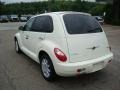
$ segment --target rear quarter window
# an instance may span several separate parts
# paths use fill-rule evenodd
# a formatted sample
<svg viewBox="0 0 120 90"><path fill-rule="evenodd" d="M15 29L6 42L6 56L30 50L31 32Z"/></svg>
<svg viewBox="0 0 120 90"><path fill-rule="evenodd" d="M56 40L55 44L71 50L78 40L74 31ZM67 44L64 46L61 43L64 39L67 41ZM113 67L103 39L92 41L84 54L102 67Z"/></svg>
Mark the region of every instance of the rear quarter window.
<svg viewBox="0 0 120 90"><path fill-rule="evenodd" d="M71 34L82 34L91 33L95 33L102 32L102 29L98 21L94 18L92 16L79 14L65 14L64 16L63 14L63 19L68 33Z"/></svg>
<svg viewBox="0 0 120 90"><path fill-rule="evenodd" d="M53 24L52 17L50 16L45 15L47 16L40 16L36 17L34 22L33 23L31 30L31 31L40 32L44 32L49 33L53 32Z"/></svg>

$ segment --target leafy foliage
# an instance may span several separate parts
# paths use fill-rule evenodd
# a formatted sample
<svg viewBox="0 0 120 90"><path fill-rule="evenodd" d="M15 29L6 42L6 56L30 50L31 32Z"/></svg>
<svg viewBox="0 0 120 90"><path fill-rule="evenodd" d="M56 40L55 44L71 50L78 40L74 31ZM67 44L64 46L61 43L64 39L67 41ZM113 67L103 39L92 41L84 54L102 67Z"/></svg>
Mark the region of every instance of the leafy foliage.
<svg viewBox="0 0 120 90"><path fill-rule="evenodd" d="M49 1L36 2L26 3L22 3L24 2L19 3L9 4L2 5L1 15L2 14L19 14L17 15L24 14L32 14L41 13L45 12L45 10L49 12L50 11L75 11L86 12L90 13L94 15L101 15L103 14L105 5L101 4L91 3L93 2L87 2L79 0L74 0L76 1L70 0L53 0Z"/></svg>
<svg viewBox="0 0 120 90"><path fill-rule="evenodd" d="M113 0L113 4L107 4L105 8L106 13L105 20L106 23L116 25L120 25L120 0Z"/></svg>

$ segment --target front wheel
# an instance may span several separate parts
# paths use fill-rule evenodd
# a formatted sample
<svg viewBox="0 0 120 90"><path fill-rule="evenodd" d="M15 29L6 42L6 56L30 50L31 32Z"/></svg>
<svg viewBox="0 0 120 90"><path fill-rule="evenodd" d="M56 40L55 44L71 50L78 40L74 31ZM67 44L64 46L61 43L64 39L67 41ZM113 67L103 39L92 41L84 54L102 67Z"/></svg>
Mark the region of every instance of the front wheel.
<svg viewBox="0 0 120 90"><path fill-rule="evenodd" d="M40 64L42 76L43 76L45 80L50 81L51 81L55 80L56 74L51 60L49 56L45 54L43 54L40 59Z"/></svg>

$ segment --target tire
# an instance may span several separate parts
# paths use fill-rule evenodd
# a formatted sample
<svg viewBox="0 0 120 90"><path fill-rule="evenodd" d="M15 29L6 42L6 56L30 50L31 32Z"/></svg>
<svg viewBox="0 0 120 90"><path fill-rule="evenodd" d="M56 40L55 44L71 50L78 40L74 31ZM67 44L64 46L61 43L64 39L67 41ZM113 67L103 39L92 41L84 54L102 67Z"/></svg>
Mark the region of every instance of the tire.
<svg viewBox="0 0 120 90"><path fill-rule="evenodd" d="M53 64L50 58L47 54L43 54L40 59L40 67L42 75L43 76L45 80L50 81L54 81L56 77L56 74L54 69Z"/></svg>
<svg viewBox="0 0 120 90"><path fill-rule="evenodd" d="M15 48L16 52L20 54L22 52L20 48L17 40L15 40Z"/></svg>

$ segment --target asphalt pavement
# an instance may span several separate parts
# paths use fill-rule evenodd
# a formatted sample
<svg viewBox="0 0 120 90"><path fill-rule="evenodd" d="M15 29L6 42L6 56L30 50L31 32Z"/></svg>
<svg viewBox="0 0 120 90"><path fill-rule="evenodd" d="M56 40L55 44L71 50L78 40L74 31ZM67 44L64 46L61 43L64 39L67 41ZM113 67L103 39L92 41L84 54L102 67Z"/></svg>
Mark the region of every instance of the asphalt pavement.
<svg viewBox="0 0 120 90"><path fill-rule="evenodd" d="M103 27L106 33L110 44L112 48L112 52L114 53L114 58L110 64L104 69L102 71L96 72L91 74L81 75L78 77L58 77L56 81L54 82L48 82L44 80L40 72L40 69L39 64L38 64L25 55L23 54L17 54L14 49L14 34L19 31L16 29L21 25L25 24L23 23L10 23L2 24L0 22L0 90L120 90L120 27L116 26L104 25Z"/></svg>

